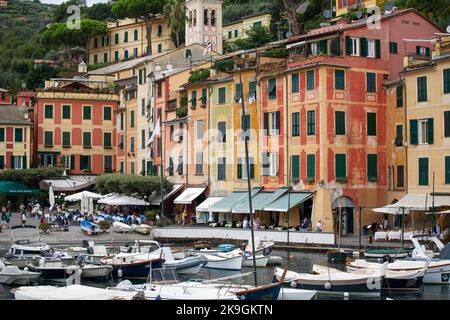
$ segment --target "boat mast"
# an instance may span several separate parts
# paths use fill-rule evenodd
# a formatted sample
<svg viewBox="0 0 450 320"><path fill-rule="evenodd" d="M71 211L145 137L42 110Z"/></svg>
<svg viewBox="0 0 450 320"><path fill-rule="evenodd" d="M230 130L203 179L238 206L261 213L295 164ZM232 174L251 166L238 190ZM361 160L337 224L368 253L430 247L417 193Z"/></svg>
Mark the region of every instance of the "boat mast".
<svg viewBox="0 0 450 320"><path fill-rule="evenodd" d="M243 133L245 148L246 173L247 175L248 198L249 204L249 211L251 219L251 228L252 250L253 270L255 286L257 286L256 259L255 254L254 224L252 205L251 185L250 176L249 155L248 150L248 146L249 134L246 134L244 126L245 116L245 107L243 93L243 87L241 71L241 67L239 65L244 65L244 60L241 58L237 58L236 63L239 76L241 100L241 109L242 113L241 118L241 125ZM250 128L247 129L250 131Z"/></svg>

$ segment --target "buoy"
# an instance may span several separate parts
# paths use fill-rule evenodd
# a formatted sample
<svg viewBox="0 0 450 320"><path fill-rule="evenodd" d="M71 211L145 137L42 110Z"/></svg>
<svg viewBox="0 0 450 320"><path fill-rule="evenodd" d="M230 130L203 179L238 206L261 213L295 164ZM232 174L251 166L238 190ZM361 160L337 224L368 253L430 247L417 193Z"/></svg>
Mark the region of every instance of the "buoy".
<svg viewBox="0 0 450 320"><path fill-rule="evenodd" d="M297 285L296 281L291 281L290 286L292 288L296 288L297 286Z"/></svg>
<svg viewBox="0 0 450 320"><path fill-rule="evenodd" d="M345 292L344 295L345 298L348 298L349 297L349 293L347 292Z"/></svg>
<svg viewBox="0 0 450 320"><path fill-rule="evenodd" d="M25 266L24 271L28 272L30 270L28 269L30 268L26 267Z"/></svg>
<svg viewBox="0 0 450 320"><path fill-rule="evenodd" d="M296 261L294 259L294 256L292 255L290 255L290 261L292 262Z"/></svg>
<svg viewBox="0 0 450 320"><path fill-rule="evenodd" d="M123 275L123 271L120 267L120 269L118 269L118 276L120 279Z"/></svg>
<svg viewBox="0 0 450 320"><path fill-rule="evenodd" d="M332 286L330 282L326 282L324 285L324 287L326 290L330 290Z"/></svg>

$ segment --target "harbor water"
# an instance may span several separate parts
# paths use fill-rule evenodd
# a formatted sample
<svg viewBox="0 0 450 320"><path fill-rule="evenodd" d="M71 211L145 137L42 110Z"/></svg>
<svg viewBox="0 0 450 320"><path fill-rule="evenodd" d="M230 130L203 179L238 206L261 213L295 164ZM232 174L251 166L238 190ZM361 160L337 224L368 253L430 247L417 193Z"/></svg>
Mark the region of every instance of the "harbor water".
<svg viewBox="0 0 450 320"><path fill-rule="evenodd" d="M291 264L289 269L298 272L311 273L313 265L317 264L343 270L345 269L345 264L329 262L325 253L295 251L273 250L271 255L280 256L284 259L284 264L286 264L289 258ZM415 293L383 293L381 297L377 298L351 297L347 298L339 297L334 297L318 295L317 299L321 300L328 299L383 299L390 298L396 300L446 300L450 299L450 286L446 285L423 285L423 291L421 294ZM213 279L237 275L242 272L236 271L231 271L202 268L200 272L196 275L188 275L180 276L180 280L199 279ZM272 282L275 267L268 267L264 268L257 268L257 277L258 285ZM101 281L82 281L81 284L104 288L114 286L123 279L110 279ZM0 285L0 300L6 300L13 299L13 295L9 292L13 287L5 285ZM232 279L234 283L254 284L253 275L242 278ZM253 268L243 266L242 273L252 272ZM145 279L139 280L130 279L133 284L143 283ZM55 285L55 283L43 282L41 280L40 285Z"/></svg>

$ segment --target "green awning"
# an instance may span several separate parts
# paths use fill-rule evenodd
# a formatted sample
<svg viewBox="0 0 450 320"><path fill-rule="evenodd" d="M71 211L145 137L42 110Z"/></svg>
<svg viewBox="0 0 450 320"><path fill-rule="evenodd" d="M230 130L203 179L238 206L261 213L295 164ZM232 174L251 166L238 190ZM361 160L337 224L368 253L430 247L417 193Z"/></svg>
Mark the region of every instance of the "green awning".
<svg viewBox="0 0 450 320"><path fill-rule="evenodd" d="M253 212L259 210L263 210L265 206L276 200L280 197L287 192L288 188L284 187L274 191L276 192L270 191L272 192L266 191L262 191L252 196L252 208ZM246 196L241 202L232 209L232 213L249 213L248 197Z"/></svg>
<svg viewBox="0 0 450 320"><path fill-rule="evenodd" d="M289 194L285 194L280 198L271 203L266 207L265 206L264 211L288 212L288 202L289 204L289 210L309 199L315 194L311 192L290 192Z"/></svg>
<svg viewBox="0 0 450 320"><path fill-rule="evenodd" d="M8 193L23 194L27 194L36 193L40 191L39 189L32 188L24 184L18 182L12 181L0 181L0 193Z"/></svg>
<svg viewBox="0 0 450 320"><path fill-rule="evenodd" d="M236 213L249 213L249 201L248 192L246 192L244 197L243 197L231 207L231 212ZM256 196L262 189L261 187L260 187L256 187L251 190L251 195L252 201Z"/></svg>
<svg viewBox="0 0 450 320"><path fill-rule="evenodd" d="M247 194L247 192L233 192L228 196L221 200L217 202L211 207L211 211L214 212L231 212L231 209L235 204L240 202Z"/></svg>

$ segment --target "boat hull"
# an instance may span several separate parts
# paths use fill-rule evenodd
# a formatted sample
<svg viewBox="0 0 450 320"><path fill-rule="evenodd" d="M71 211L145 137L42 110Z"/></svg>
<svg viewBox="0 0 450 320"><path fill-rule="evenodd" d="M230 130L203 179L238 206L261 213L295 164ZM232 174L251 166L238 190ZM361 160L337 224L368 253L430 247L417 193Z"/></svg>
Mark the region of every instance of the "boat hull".
<svg viewBox="0 0 450 320"><path fill-rule="evenodd" d="M36 282L40 275L39 273L34 273L30 274L31 273L24 275L14 275L0 274L0 284L6 284L10 285L14 284L27 285L31 283Z"/></svg>
<svg viewBox="0 0 450 320"><path fill-rule="evenodd" d="M110 275L112 271L112 267L108 266L97 266L97 265L93 267L82 267L82 272L81 277L84 278L105 278L109 276Z"/></svg>
<svg viewBox="0 0 450 320"><path fill-rule="evenodd" d="M230 258L226 258L215 260L210 260L208 257L208 263L203 267L212 269L233 270L241 270L242 268L243 261L244 257L242 255Z"/></svg>
<svg viewBox="0 0 450 320"><path fill-rule="evenodd" d="M41 275L41 279L49 279L47 280L54 279L65 279L69 277L72 273L74 269L73 268L69 269L63 268L43 268L31 266L29 266L29 270L35 272L39 272Z"/></svg>
<svg viewBox="0 0 450 320"><path fill-rule="evenodd" d="M344 283L338 283L332 282L330 289L326 289L325 282L312 283L308 282L304 282L296 280L296 284L297 284L295 288L307 290L313 290L325 295L344 295L346 292L352 296L381 296L381 281L383 280L378 280L379 285L373 285L378 288L370 289L366 281L360 282ZM284 284L284 286L293 288L293 285L291 284Z"/></svg>
<svg viewBox="0 0 450 320"><path fill-rule="evenodd" d="M282 287L279 294L278 299L279 300L311 300L315 298L317 294L317 291L311 290L307 290L297 289Z"/></svg>
<svg viewBox="0 0 450 320"><path fill-rule="evenodd" d="M236 295L242 300L278 300L279 294L280 294L281 286L279 283L273 283L271 284L262 286L246 290L236 292Z"/></svg>
<svg viewBox="0 0 450 320"><path fill-rule="evenodd" d="M255 257L256 267L266 267L270 258L268 257L270 256L257 256ZM248 257L244 260L243 265L243 266L248 267L253 267L253 257Z"/></svg>
<svg viewBox="0 0 450 320"><path fill-rule="evenodd" d="M135 262L124 264L112 264L112 273L115 277L119 277L119 270L122 270L122 278L147 278L148 274L149 274L150 268L154 269L162 267L164 259L155 259L157 260Z"/></svg>

